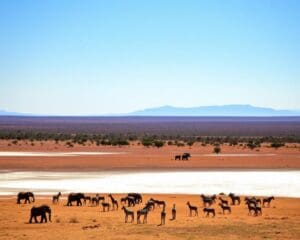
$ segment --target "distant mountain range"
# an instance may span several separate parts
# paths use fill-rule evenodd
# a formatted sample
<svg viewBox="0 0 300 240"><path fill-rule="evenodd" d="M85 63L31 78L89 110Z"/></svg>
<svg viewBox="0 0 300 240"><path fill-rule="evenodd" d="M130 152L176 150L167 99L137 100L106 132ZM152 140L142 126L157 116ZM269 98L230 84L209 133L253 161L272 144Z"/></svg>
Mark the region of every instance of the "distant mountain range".
<svg viewBox="0 0 300 240"><path fill-rule="evenodd" d="M14 112L4 111L6 110L0 110L0 116L33 116L33 114L22 113Z"/></svg>
<svg viewBox="0 0 300 240"><path fill-rule="evenodd" d="M261 117L274 116L300 116L300 110L278 110L270 108L257 107L249 105L240 105L235 105L209 106L193 107L185 108L181 107L165 106L140 110L125 114L113 114L109 116L246 116L248 117L255 116ZM0 110L0 116L50 116L48 115L39 115L24 113L11 112ZM107 116L109 115L92 115L95 116Z"/></svg>
<svg viewBox="0 0 300 240"><path fill-rule="evenodd" d="M277 110L270 108L257 107L249 105L224 105L220 106L206 106L185 108L169 106L164 106L155 108L151 108L133 112L128 115L137 116L300 116L300 110Z"/></svg>

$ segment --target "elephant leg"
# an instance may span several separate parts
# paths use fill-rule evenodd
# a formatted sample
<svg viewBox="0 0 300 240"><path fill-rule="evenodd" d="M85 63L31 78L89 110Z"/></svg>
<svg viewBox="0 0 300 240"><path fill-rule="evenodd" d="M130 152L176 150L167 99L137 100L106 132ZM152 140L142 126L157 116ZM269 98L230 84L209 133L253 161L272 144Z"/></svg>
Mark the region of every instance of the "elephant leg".
<svg viewBox="0 0 300 240"><path fill-rule="evenodd" d="M35 223L38 223L37 216L35 214L34 217Z"/></svg>
<svg viewBox="0 0 300 240"><path fill-rule="evenodd" d="M33 223L32 222L33 215L31 214L30 218L29 223Z"/></svg>

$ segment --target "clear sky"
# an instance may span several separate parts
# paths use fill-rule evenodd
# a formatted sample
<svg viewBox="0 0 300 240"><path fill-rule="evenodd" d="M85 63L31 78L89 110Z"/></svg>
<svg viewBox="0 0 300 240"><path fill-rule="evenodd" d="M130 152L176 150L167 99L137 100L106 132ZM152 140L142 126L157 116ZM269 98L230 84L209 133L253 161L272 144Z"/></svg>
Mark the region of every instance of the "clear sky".
<svg viewBox="0 0 300 240"><path fill-rule="evenodd" d="M68 115L118 113L123 113L145 108L166 105L189 107L196 106L234 104L249 104L280 109L300 109L300 1L279 0L193 1L158 0L144 1L118 0L100 1L26 0L22 1L6 0L0 1L0 108L8 111L27 112L41 114L59 114Z"/></svg>

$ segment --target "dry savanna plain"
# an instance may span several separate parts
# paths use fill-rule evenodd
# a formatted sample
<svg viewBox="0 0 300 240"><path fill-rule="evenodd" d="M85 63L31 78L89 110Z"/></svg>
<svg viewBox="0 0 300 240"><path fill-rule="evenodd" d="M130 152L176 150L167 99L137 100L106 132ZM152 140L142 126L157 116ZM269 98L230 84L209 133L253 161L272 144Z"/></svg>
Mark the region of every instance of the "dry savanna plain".
<svg viewBox="0 0 300 240"><path fill-rule="evenodd" d="M244 146L230 146L226 144L221 145L221 154L213 154L213 146L209 145L203 146L199 143L195 143L192 147L186 146L180 147L167 145L160 148L152 147L145 147L137 142L131 142L129 146L99 146L87 142L85 146L76 144L72 147L68 147L65 142L54 143L56 141L35 141L33 146L30 141L20 141L16 144L12 144L10 140L2 140L0 143L0 151L19 152L39 152L46 153L85 152L118 153L109 155L78 155L70 157L62 156L43 156L39 157L35 156L0 156L0 169L15 170L45 170L66 171L81 170L89 171L104 170L157 170L166 169L170 170L187 169L193 170L202 169L300 169L300 144L293 143L287 144L283 147L276 149L269 146L271 144L265 143L259 148L252 150ZM187 161L175 161L174 156L188 151L193 156Z"/></svg>
<svg viewBox="0 0 300 240"><path fill-rule="evenodd" d="M156 193L143 195L144 202L128 209L135 211L135 221L131 223L124 223L124 213L121 209L122 204L119 202L119 210L103 212L101 206L94 206L88 205L66 207L66 192L57 204L52 204L51 196L37 195L35 203L27 204L16 204L16 196L0 196L0 239L145 239L269 239L300 239L300 198L275 198L269 208L263 208L261 217L248 215L248 210L243 199L239 206L232 206L232 214L223 215L217 201L212 206L216 211L216 217L206 217L202 211L203 205L199 195L162 194ZM15 171L84 171L107 170L124 170L129 169L138 171L167 169L171 170L188 169L192 170L219 169L300 169L300 144L287 144L283 147L277 149L271 148L268 144L264 144L258 149L251 150L245 147L222 144L220 154L212 154L213 146L209 145L205 146L196 143L191 147L166 146L159 148L142 146L136 142L131 142L129 146L98 146L89 142L84 146L75 144L73 147L69 147L63 142L56 143L52 141L35 141L33 145L28 141L19 141L16 145L7 140L1 140L0 145L0 152L15 152L108 152L120 154L104 155L54 156L29 156L25 157L11 156L0 156L0 169ZM147 200L152 198L166 201L166 224L159 227L161 208L157 208L149 213L147 224L136 224L136 210L142 208ZM33 224L28 223L31 207L40 205L47 204L52 208L52 222ZM192 156L188 161L174 161L174 155L189 151ZM188 213L187 201L198 207L199 215L191 218ZM177 219L170 222L172 205L176 203ZM126 195L113 193L114 197L118 200ZM108 199L107 193L99 193Z"/></svg>
<svg viewBox="0 0 300 240"><path fill-rule="evenodd" d="M165 200L167 204L166 211L166 224L159 227L161 208L156 208L148 214L148 224L136 224L136 214L134 223L124 223L124 214L121 209L107 212L103 212L102 207L93 207L88 204L85 206L75 206L69 207L65 206L67 200L62 198L58 204L52 204L51 197L38 197L34 205L48 204L52 209L52 222L40 224L28 224L30 210L33 204L16 204L16 197L1 198L0 203L0 210L1 214L0 223L0 238L9 240L14 239L138 239L246 239L299 239L300 235L300 203L299 199L287 198L277 198L271 204L271 208L263 208L262 216L249 216L247 208L243 201L240 206L232 206L232 214L227 214L223 215L220 208L215 203L213 206L216 210L216 217L205 217L199 195L163 195L155 194L147 195L143 195L144 201L151 197L158 199ZM198 207L199 215L194 217L190 217L186 203L188 201ZM171 208L175 202L177 210L177 218L173 221L169 220L171 217ZM135 211L143 206L144 202L131 209ZM115 194L114 196L117 200L126 195L119 195Z"/></svg>

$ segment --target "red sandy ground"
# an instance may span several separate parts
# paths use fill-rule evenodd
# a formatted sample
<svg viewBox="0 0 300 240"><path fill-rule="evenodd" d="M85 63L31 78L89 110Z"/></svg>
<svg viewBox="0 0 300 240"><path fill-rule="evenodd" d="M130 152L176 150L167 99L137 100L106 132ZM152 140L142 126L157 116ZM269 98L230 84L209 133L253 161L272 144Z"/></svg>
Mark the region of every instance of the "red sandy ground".
<svg viewBox="0 0 300 240"><path fill-rule="evenodd" d="M252 150L238 146L221 145L222 154L262 154L261 156L204 156L201 154L211 154L213 150L213 146L206 146L204 147L199 144L189 147L165 146L161 148L147 147L133 143L129 146L116 147L108 146L98 146L91 144L86 146L76 145L70 148L63 143L56 144L53 142L34 142L34 146L31 146L30 142L20 142L16 145L4 140L0 142L0 151L34 151L38 152L49 151L53 152L84 151L123 152L125 154L88 156L62 157L0 157L0 169L4 170L46 170L67 171L80 170L84 171L101 170L115 170L130 169L134 170L185 169L235 169L233 168L242 169L300 169L300 144L293 144L277 149L271 148L265 145L257 150ZM174 155L183 153L184 152L190 152L192 156L189 161L174 161ZM263 154L276 154L273 156L264 156Z"/></svg>
<svg viewBox="0 0 300 240"><path fill-rule="evenodd" d="M203 213L199 195L166 195L153 194L149 195L143 195L145 201L153 196L156 199L165 200L167 204L166 210L167 216L165 226L159 226L161 209L157 208L149 213L147 224L142 224L136 225L136 218L134 223L124 223L124 212L120 209L116 211L102 212L102 207L93 207L89 206L75 207L65 207L66 199L61 199L58 205L51 204L51 197L41 198L39 196L34 204L16 204L16 197L12 195L9 199L0 198L0 239L7 240L22 239L26 240L45 239L63 239L67 240L82 239L134 239L138 240L163 239L196 239L218 240L229 239L242 240L247 239L251 240L266 239L290 239L295 240L300 239L300 200L295 198L277 198L272 203L270 208L263 208L263 212L262 216L249 216L247 209L244 203L239 206L233 206L231 215L223 215L219 206L215 203L212 207L216 209L216 218L205 217ZM42 204L48 204L52 209L52 222L45 224L28 224L30 210L33 205L38 206ZM198 217L189 217L186 204L187 200L198 207L199 214ZM171 216L171 208L175 202L177 210L177 220L173 221L168 220ZM144 203L130 209L135 211L143 207ZM119 195L115 194L114 197L118 200L125 195Z"/></svg>

